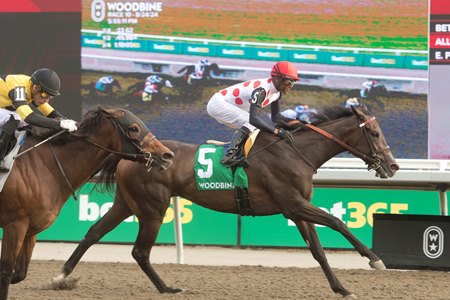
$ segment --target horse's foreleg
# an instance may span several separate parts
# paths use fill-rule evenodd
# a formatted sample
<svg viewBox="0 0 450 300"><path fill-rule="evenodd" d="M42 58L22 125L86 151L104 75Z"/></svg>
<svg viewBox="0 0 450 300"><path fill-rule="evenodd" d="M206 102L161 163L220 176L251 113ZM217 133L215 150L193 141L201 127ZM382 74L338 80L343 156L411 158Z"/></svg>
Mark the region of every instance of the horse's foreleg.
<svg viewBox="0 0 450 300"><path fill-rule="evenodd" d="M3 233L1 253L0 266L0 300L6 300L8 297L8 292L13 270L17 256L19 255L28 227L28 222L17 222L15 223L9 224L3 228Z"/></svg>
<svg viewBox="0 0 450 300"><path fill-rule="evenodd" d="M29 265L33 251L36 241L37 235L35 235L25 238L25 239L15 265L11 280L11 284L14 284L24 280L26 277Z"/></svg>
<svg viewBox="0 0 450 300"><path fill-rule="evenodd" d="M105 235L119 225L123 220L132 215L132 213L128 207L124 203L115 201L113 205L109 211L98 221L91 227L87 233L83 238L68 260L67 260L62 269L62 273L53 279L53 281L59 281L70 275L82 257L89 248L96 243Z"/></svg>
<svg viewBox="0 0 450 300"><path fill-rule="evenodd" d="M380 258L354 236L343 222L339 219L327 213L305 200L298 203L298 205L289 212L284 213L285 217L294 220L302 220L308 222L327 226L328 227L341 233L354 247L357 252L362 256L367 257L370 261L369 263L372 268L379 269L386 269Z"/></svg>
<svg viewBox="0 0 450 300"><path fill-rule="evenodd" d="M318 238L317 232L313 224L308 223L303 221L294 221L296 225L302 236L307 243L312 254L314 258L320 265L329 283L331 288L334 292L343 296L344 297L354 297L354 294L344 288L337 278L329 265L324 251L322 247Z"/></svg>
<svg viewBox="0 0 450 300"><path fill-rule="evenodd" d="M140 267L145 273L155 286L160 293L179 293L184 291L181 289L168 287L159 276L156 272L151 265L149 257L150 257L150 253L155 241L162 223L162 218L158 218L154 219L147 219L145 220L139 219L139 230L135 245L132 250L132 254L134 258Z"/></svg>

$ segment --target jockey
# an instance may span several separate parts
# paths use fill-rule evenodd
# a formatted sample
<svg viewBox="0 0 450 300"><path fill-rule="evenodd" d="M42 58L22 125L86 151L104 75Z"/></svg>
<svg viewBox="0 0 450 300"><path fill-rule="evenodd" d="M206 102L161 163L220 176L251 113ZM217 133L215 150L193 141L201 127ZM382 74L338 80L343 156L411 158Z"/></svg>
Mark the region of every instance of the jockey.
<svg viewBox="0 0 450 300"><path fill-rule="evenodd" d="M202 79L205 71L205 67L210 65L210 63L208 59L202 59L195 65L195 69L194 72L190 74L188 79L188 83L191 84L192 80L192 79L197 80Z"/></svg>
<svg viewBox="0 0 450 300"><path fill-rule="evenodd" d="M47 128L60 129L64 129L70 132L76 131L78 126L76 122L65 118L59 113L48 103L51 98L60 95L60 79L55 71L46 68L42 68L35 71L31 76L23 75L4 75L0 76L0 126L3 130L0 136L0 172L7 172L10 170L4 166L3 160L7 153L7 145L15 141L15 131L19 126L25 126L29 124ZM30 106L32 104L44 115L42 116L34 112Z"/></svg>
<svg viewBox="0 0 450 300"><path fill-rule="evenodd" d="M345 101L344 103L344 107L346 108L350 108L352 106L358 107L362 105L361 104L355 96L354 98L350 98Z"/></svg>
<svg viewBox="0 0 450 300"><path fill-rule="evenodd" d="M142 101L147 102L151 101L152 99L152 95L160 93L159 92L160 87L163 83L167 88L171 88L173 87L170 81L169 80L165 80L161 77L158 75L151 75L146 78L145 86L144 89L142 93Z"/></svg>
<svg viewBox="0 0 450 300"><path fill-rule="evenodd" d="M291 63L286 61L282 61L275 64L272 68L270 73L271 77L267 78L251 80L231 86L218 92L212 96L208 103L207 108L208 114L219 122L235 129L231 142L221 162L228 167L236 165L246 164L245 158L243 158L243 146L250 133L257 129L274 134L288 143L293 143L293 136L288 130L277 128L273 123L263 120L263 108L270 106L271 112L271 120L276 124L284 125L284 127L294 127L301 121L284 117L280 112L280 106L279 101L283 94L287 94L291 89L294 83L299 80L297 68Z"/></svg>
<svg viewBox="0 0 450 300"><path fill-rule="evenodd" d="M121 87L117 80L114 79L113 76L103 76L98 79L95 86L96 90L102 93L106 93L108 94L112 92L114 86L119 87L117 88L121 89Z"/></svg>
<svg viewBox="0 0 450 300"><path fill-rule="evenodd" d="M161 83L163 79L160 76L156 75L151 75L146 78L146 85L147 83L147 82L151 84L157 83Z"/></svg>
<svg viewBox="0 0 450 300"><path fill-rule="evenodd" d="M149 81L147 81L146 80L144 89L142 93L142 101L147 102L148 102L152 100L152 96L153 94L157 94L159 92L157 83L152 83Z"/></svg>
<svg viewBox="0 0 450 300"><path fill-rule="evenodd" d="M366 98L371 90L371 89L377 85L377 81L375 80L369 80L371 81L367 81L363 82L361 87L360 94L361 98Z"/></svg>

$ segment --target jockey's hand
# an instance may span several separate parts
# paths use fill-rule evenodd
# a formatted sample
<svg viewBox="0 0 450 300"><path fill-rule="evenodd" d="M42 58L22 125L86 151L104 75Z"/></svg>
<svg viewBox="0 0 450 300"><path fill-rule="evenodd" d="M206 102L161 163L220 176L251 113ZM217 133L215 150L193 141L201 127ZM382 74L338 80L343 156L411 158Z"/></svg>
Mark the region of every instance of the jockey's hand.
<svg viewBox="0 0 450 300"><path fill-rule="evenodd" d="M283 129L279 129L277 135L280 139L283 139L286 143L291 144L293 143L294 139L292 133L287 130Z"/></svg>
<svg viewBox="0 0 450 300"><path fill-rule="evenodd" d="M65 129L69 131L69 132L73 132L77 130L78 128L78 124L73 120L68 119L64 119L60 121L60 125L61 129Z"/></svg>

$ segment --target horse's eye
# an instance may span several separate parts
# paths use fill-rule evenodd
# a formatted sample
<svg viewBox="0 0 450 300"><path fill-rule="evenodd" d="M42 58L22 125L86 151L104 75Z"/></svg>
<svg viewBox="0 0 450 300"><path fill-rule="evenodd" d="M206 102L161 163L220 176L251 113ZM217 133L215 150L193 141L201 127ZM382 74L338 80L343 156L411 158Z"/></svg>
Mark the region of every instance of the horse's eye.
<svg viewBox="0 0 450 300"><path fill-rule="evenodd" d="M376 138L380 138L378 137L380 136L378 132L372 132L371 135Z"/></svg>
<svg viewBox="0 0 450 300"><path fill-rule="evenodd" d="M132 125L128 128L128 134L131 138L136 139L137 139L140 132L140 127L138 125L134 124Z"/></svg>

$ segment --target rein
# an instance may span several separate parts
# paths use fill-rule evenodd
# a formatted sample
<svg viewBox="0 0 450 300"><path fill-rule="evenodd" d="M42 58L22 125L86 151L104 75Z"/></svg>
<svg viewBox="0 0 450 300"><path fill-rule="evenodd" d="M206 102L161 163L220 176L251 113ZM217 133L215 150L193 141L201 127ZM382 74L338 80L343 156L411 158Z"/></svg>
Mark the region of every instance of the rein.
<svg viewBox="0 0 450 300"><path fill-rule="evenodd" d="M335 137L331 134L311 124L308 124L305 126L333 141L340 145L346 149L357 157L361 158L363 160L367 159L373 163L375 162L375 159L369 157L353 147L347 144Z"/></svg>
<svg viewBox="0 0 450 300"><path fill-rule="evenodd" d="M290 144L290 145L301 158L310 166L311 166L315 173L317 172L317 168L308 160L304 154L299 151L298 150L294 145ZM277 143L281 141L281 139L278 139L268 144L262 148L254 152L247 156L247 158L249 158L264 150ZM304 127L298 127L291 131L292 134L301 130Z"/></svg>
<svg viewBox="0 0 450 300"><path fill-rule="evenodd" d="M52 154L56 162L59 169L71 191L73 197L76 202L78 200L74 189L67 176L63 168L63 167L57 157L55 152L54 151L52 143L50 143L50 148L52 152Z"/></svg>
<svg viewBox="0 0 450 300"><path fill-rule="evenodd" d="M335 137L329 133L311 124L308 124L305 126L333 141L349 151L350 152L357 157L363 160L368 166L368 170L378 170L381 166L381 161L378 156L378 152L386 151L390 148L388 147L379 151L376 150L370 140L366 130L364 130L366 125L374 121L377 119L373 116L366 120L362 120L358 119L358 127L360 127L367 139L371 152L371 157L366 155L358 150Z"/></svg>
<svg viewBox="0 0 450 300"><path fill-rule="evenodd" d="M368 170L376 170L381 167L381 162L377 154L379 152L385 151L390 148L382 149L380 151L376 151L371 143L366 130L364 132L371 150L372 157L365 154L361 152L355 148L347 144L341 140L335 137L331 134L324 130L311 124L307 124L303 126L298 127L291 131L292 134L306 127L312 130L333 141L341 146L350 152L357 157L361 159L368 164ZM293 145L291 143L290 145L295 151L306 163L312 167L315 173L317 172L317 168ZM281 141L281 139L272 142L257 151L254 152L247 157L248 158L256 154ZM373 116L357 125L363 130L365 126L374 121L375 117Z"/></svg>

